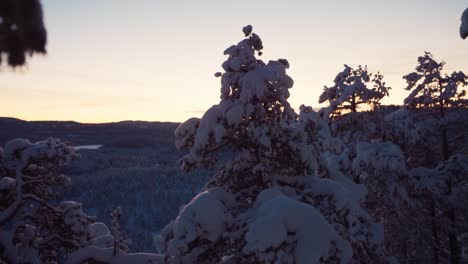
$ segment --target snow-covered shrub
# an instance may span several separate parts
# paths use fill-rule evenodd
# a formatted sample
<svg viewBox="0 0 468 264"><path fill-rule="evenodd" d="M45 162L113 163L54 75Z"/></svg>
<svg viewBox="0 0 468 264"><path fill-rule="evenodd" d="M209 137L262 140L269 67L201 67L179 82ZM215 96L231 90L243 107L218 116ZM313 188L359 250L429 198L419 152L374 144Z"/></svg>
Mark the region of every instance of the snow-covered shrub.
<svg viewBox="0 0 468 264"><path fill-rule="evenodd" d="M330 87L325 86L324 90L319 99L319 103L329 101L329 107L322 110L329 114L339 115L345 112L357 112L359 106L363 104L370 105L375 108L380 105L380 101L384 96L388 96L390 89L383 80L383 76L379 73L376 74L368 73L367 67L358 66L358 68L354 69L347 65L344 65L345 69L336 76L334 80L334 85Z"/></svg>
<svg viewBox="0 0 468 264"><path fill-rule="evenodd" d="M206 186L206 190L197 196L179 212L179 216L162 231L158 243L159 252L167 258L169 263L307 263L314 262L337 263L382 261L383 252L381 246L383 239L382 229L361 206L366 194L365 186L356 184L341 173L324 173L329 179L320 178L321 172L331 168L323 169L325 161L334 157L344 156L344 144L332 135L328 125L328 118L306 106L301 107L301 113L297 115L287 101L293 81L286 73L289 64L284 58L266 63L256 58L263 48L261 40L248 25L243 30L247 38L224 51L228 58L223 64L224 73L216 73L215 76L221 76L221 101L209 109L201 119L192 118L180 125L175 132L177 148L187 148L190 152L180 162L182 168L187 171L197 167L211 167L216 169L216 173Z"/></svg>
<svg viewBox="0 0 468 264"><path fill-rule="evenodd" d="M317 263L321 261L327 261L330 255L339 258L343 264L351 260L352 250L349 244L339 236L335 230L316 208L308 204L290 198L284 195L276 188L263 190L258 196L257 199L252 207L253 211L252 221L246 234L246 244L243 249L246 254L253 253L257 259L270 263L274 261L281 263ZM295 244L293 252L287 252L281 249L281 245L288 244ZM280 249L276 252L272 252L272 248Z"/></svg>
<svg viewBox="0 0 468 264"><path fill-rule="evenodd" d="M81 206L75 202L59 201L60 195L60 189L71 181L68 177L60 173L60 168L77 157L73 149L66 144L57 139L48 138L48 140L32 143L23 139L16 139L8 142L0 152L0 187L1 191L0 210L0 226L2 226L0 243L1 247L0 258L8 263L25 262L34 263L45 262L52 263L57 260L59 252L73 250L86 243L86 227L95 220L81 212Z"/></svg>

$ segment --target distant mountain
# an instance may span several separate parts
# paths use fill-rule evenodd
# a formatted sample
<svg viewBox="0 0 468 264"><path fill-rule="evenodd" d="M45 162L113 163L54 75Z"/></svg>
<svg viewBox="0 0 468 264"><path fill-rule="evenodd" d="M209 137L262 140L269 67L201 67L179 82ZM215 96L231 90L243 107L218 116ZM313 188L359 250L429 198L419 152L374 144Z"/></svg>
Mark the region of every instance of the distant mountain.
<svg viewBox="0 0 468 264"><path fill-rule="evenodd" d="M27 121L19 119L6 117L0 117L0 145L3 145L7 142L15 138L25 138L34 141L42 140L51 137L60 138L69 142L73 145L101 144L105 146L122 147L156 146L162 143L169 143L174 144L173 133L179 124L170 122L123 121L119 122L91 124L71 121Z"/></svg>
<svg viewBox="0 0 468 264"><path fill-rule="evenodd" d="M4 125L18 125L23 124L28 122L20 119L7 117L0 117L0 127L2 127Z"/></svg>

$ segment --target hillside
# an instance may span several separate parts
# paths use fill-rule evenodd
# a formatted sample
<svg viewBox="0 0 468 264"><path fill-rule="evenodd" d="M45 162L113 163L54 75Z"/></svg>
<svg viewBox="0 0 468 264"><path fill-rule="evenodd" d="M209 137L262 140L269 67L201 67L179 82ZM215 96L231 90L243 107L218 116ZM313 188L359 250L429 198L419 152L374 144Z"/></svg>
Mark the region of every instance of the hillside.
<svg viewBox="0 0 468 264"><path fill-rule="evenodd" d="M139 250L151 250L153 242L153 235L178 215L178 208L185 204L198 192L207 180L208 173L204 171L186 174L181 171L175 162L185 154L174 147L174 131L178 124L174 123L134 121L125 121L113 123L87 124L69 121L28 121L12 118L0 118L0 141L2 145L15 138L26 138L33 142L43 140L49 137L59 138L70 143L75 146L100 144L102 148L95 150L79 150L80 158L67 167L65 173L72 178L72 183L65 191L65 199L81 202L86 212L107 223L110 222L110 213L113 208L120 206L123 211L124 218L123 229L130 237L132 251Z"/></svg>

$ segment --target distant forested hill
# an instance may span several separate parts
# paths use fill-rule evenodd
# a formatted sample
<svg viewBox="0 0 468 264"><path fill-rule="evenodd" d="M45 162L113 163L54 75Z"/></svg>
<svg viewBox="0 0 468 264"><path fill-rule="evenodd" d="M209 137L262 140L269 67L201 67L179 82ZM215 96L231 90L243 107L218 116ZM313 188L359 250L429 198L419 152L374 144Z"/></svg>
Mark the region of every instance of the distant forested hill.
<svg viewBox="0 0 468 264"><path fill-rule="evenodd" d="M70 121L28 121L12 118L0 117L0 142L2 145L15 138L25 138L34 141L42 140L51 137L60 138L67 141L73 145L101 144L106 146L127 147L157 146L160 144L173 144L174 140L173 132L179 123L163 122L125 121L110 123L93 124L81 123Z"/></svg>

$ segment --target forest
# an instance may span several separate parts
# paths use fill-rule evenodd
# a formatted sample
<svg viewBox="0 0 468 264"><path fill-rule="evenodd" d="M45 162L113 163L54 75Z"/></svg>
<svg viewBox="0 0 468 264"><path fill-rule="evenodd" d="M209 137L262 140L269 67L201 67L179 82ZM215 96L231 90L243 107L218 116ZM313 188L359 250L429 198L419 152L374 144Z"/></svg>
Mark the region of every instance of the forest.
<svg viewBox="0 0 468 264"><path fill-rule="evenodd" d="M75 143L52 137L26 139L27 135L7 141L0 150L0 263L224 263L463 263L468 257L468 121L467 75L462 71L446 72L444 62L430 52L425 52L414 60L414 67L403 77L407 87L388 87L383 73L369 71L365 65L345 65L325 87L316 102L324 105L320 110L304 104L295 110L288 101L295 81L287 73L291 62L283 58L266 62L262 60L264 44L250 24L242 28L243 39L224 50L225 60L221 65L222 71L213 75L220 80L219 102L206 110L201 118L191 118L180 124L130 124L97 125L92 129L106 129L104 140L102 150L78 150L72 146L88 142ZM12 66L24 64L25 54L43 51L35 39L17 39L11 41L30 43L21 49L1 49L8 57L7 63ZM384 105L380 102L397 89L405 89L408 95L400 105ZM80 132L91 137L92 132L75 123L69 123L60 129ZM145 137L132 141L130 132L136 126L144 130ZM118 160L119 150L135 160ZM465 39L467 28L462 24L459 35ZM25 124L17 120L2 120L8 124ZM97 216L89 215L98 207L104 208ZM154 225L158 230L144 230ZM2 140L9 138L2 131ZM136 146L145 150L135 152ZM69 140L70 134L61 132ZM130 232L142 233L134 236Z"/></svg>

